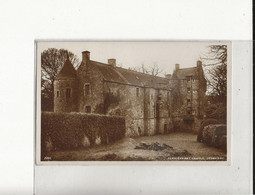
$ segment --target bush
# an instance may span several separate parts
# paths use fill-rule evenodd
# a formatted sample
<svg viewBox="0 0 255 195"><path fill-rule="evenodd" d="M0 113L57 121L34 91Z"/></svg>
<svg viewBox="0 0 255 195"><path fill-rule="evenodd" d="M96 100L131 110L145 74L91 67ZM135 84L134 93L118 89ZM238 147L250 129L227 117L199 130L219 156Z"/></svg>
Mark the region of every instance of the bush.
<svg viewBox="0 0 255 195"><path fill-rule="evenodd" d="M224 151L226 152L227 150L227 137L228 136L224 135L221 137L220 144L220 148Z"/></svg>
<svg viewBox="0 0 255 195"><path fill-rule="evenodd" d="M205 143L209 146L217 147L220 148L224 141L224 140L221 140L223 136L226 136L226 125L224 124L212 124L205 127L203 131L203 139L204 143ZM220 142L222 141L222 143Z"/></svg>
<svg viewBox="0 0 255 195"><path fill-rule="evenodd" d="M90 147L96 143L96 140L101 140L100 142L103 144L108 144L109 142L113 142L122 138L125 134L125 119L121 117L101 115L90 114L76 113L60 113L46 112L42 112L41 117L41 143L42 153L46 151L46 146L50 140L52 142L52 146L53 150L60 150L73 149L83 147L85 139L89 140Z"/></svg>
<svg viewBox="0 0 255 195"><path fill-rule="evenodd" d="M212 124L217 124L219 123L218 120L214 119L206 119L201 122L198 134L197 139L198 142L202 142L203 140L203 133L204 127L209 125Z"/></svg>
<svg viewBox="0 0 255 195"><path fill-rule="evenodd" d="M208 118L211 118L216 119L220 121L222 121L222 123L225 123L226 121L227 114L227 110L226 105L225 105L221 103L216 103L218 104L211 104L206 106L205 109L205 113Z"/></svg>

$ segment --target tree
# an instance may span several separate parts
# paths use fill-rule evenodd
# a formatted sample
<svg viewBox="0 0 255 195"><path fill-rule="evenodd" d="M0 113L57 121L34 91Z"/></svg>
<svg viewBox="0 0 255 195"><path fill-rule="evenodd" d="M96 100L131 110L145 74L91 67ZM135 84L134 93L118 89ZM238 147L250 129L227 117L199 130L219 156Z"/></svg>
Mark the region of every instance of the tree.
<svg viewBox="0 0 255 195"><path fill-rule="evenodd" d="M218 102L226 104L227 90L227 45L210 45L208 54L206 57L202 58L205 69L206 69L207 75L206 79L207 79L208 90L208 94L217 100Z"/></svg>
<svg viewBox="0 0 255 195"><path fill-rule="evenodd" d="M150 74L154 76L157 76L163 72L164 71L160 69L157 63L154 63L153 66L150 66L148 71L149 73Z"/></svg>
<svg viewBox="0 0 255 195"><path fill-rule="evenodd" d="M80 62L76 55L69 51L64 49L49 48L49 49L43 51L41 55L41 96L42 110L53 111L54 101L54 81L57 75L63 66L67 58L67 54L68 52L69 59L72 63L77 70L77 68Z"/></svg>
<svg viewBox="0 0 255 195"><path fill-rule="evenodd" d="M143 73L149 74L154 76L158 76L164 71L160 69L157 63L154 63L153 66L145 67L144 63L143 65L142 63L141 67L134 68L130 68L128 69L132 70Z"/></svg>

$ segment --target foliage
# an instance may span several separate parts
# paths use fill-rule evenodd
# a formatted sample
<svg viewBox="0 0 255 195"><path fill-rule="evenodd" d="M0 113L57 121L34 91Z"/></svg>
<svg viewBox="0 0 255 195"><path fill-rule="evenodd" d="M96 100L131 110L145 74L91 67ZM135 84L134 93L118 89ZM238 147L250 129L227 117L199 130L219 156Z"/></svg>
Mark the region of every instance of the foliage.
<svg viewBox="0 0 255 195"><path fill-rule="evenodd" d="M211 118L216 119L222 123L226 123L227 114L227 110L226 106L222 103L218 103L216 104L210 104L205 106L204 110L207 118Z"/></svg>
<svg viewBox="0 0 255 195"><path fill-rule="evenodd" d="M202 58L205 69L206 67L207 77L207 82L209 95L210 95L215 98L218 102L225 103L226 105L227 89L227 45L210 45L208 54L206 57Z"/></svg>
<svg viewBox="0 0 255 195"><path fill-rule="evenodd" d="M172 108L173 112L175 112L182 107L183 103L184 105L183 98L181 98L180 89L180 81L178 80L172 80L172 86L175 86L173 87L172 88Z"/></svg>
<svg viewBox="0 0 255 195"><path fill-rule="evenodd" d="M209 146L218 147L218 148L223 146L221 145L225 143L222 143L222 138L223 136L226 136L226 125L220 124L210 124L212 125L205 126L204 131L203 129L203 134L202 138L204 143ZM225 137L225 141L226 141L226 137Z"/></svg>
<svg viewBox="0 0 255 195"><path fill-rule="evenodd" d="M80 63L76 55L75 55L71 52L64 49L49 48L49 49L43 51L41 55L41 92L42 110L52 111L53 109L54 95L53 83L57 75L63 66L67 58L67 54L68 52L69 59L74 66L76 68L77 68L79 63Z"/></svg>
<svg viewBox="0 0 255 195"><path fill-rule="evenodd" d="M97 105L95 109L95 113L104 114L108 114L110 107L114 107L118 106L120 101L120 96L118 95L114 95L112 92L108 91L110 92L105 92L104 95L104 102Z"/></svg>
<svg viewBox="0 0 255 195"><path fill-rule="evenodd" d="M110 107L110 106L114 105L113 106L115 105L116 106L119 104L120 100L120 96L118 95L114 95L113 93L109 92L107 93L105 93L104 105L104 109L105 113L107 113Z"/></svg>
<svg viewBox="0 0 255 195"><path fill-rule="evenodd" d="M209 125L212 124L218 124L219 122L219 121L215 119L209 118L210 119L206 119L201 122L198 134L197 139L198 142L202 142L203 136L202 137L203 133L204 127Z"/></svg>
<svg viewBox="0 0 255 195"><path fill-rule="evenodd" d="M53 150L62 150L75 149L83 147L83 142L86 137L89 141L90 145L93 146L98 138L100 139L102 144L108 144L109 142L113 142L120 139L124 137L125 133L125 119L121 117L100 115L91 114L75 113L62 113L46 112L42 112L41 119L41 142L42 154L45 154L46 148L46 142L50 139L52 142Z"/></svg>

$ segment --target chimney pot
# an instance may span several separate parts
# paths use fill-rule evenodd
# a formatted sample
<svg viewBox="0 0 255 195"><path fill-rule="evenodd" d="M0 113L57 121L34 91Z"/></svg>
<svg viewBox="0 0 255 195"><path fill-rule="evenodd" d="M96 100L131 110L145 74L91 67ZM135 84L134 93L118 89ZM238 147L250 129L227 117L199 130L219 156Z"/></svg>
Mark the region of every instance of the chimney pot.
<svg viewBox="0 0 255 195"><path fill-rule="evenodd" d="M82 61L85 62L89 60L90 60L90 52L88 51L83 51L82 54Z"/></svg>
<svg viewBox="0 0 255 195"><path fill-rule="evenodd" d="M202 66L202 63L199 59L197 62L197 66Z"/></svg>
<svg viewBox="0 0 255 195"><path fill-rule="evenodd" d="M115 59L111 58L113 59L108 59L108 64L112 66L112 67L116 67L116 59Z"/></svg>

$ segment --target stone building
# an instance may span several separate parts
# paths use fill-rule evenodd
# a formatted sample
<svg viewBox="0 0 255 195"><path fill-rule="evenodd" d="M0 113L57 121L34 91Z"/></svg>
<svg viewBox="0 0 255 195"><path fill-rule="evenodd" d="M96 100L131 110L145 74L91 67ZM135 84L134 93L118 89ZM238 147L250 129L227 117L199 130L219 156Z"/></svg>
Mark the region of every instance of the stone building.
<svg viewBox="0 0 255 195"><path fill-rule="evenodd" d="M186 112L181 116L191 115L196 117L202 114L203 100L205 93L205 89L200 87L205 85L199 82L204 80L202 67L200 61L196 67L189 69L180 69L177 65L172 77L167 74L165 78L137 72L116 66L116 59L109 59L107 64L91 60L89 50L82 53L82 61L79 67L76 71L68 58L63 67L54 81L54 112L75 112L96 113L100 114L124 116L126 120L126 136L153 135L159 133L167 133L173 130L173 114L174 110L181 109L185 103ZM174 100L172 92L174 88L178 88L178 98ZM173 103L180 106L176 109Z"/></svg>
<svg viewBox="0 0 255 195"><path fill-rule="evenodd" d="M206 80L203 72L202 65L201 61L197 61L197 67L186 68L180 69L179 64L176 64L174 72L172 78L173 99L174 105L173 110L173 119L178 118L182 124L180 128L191 131L197 131L200 123L204 116L205 93L206 91Z"/></svg>

